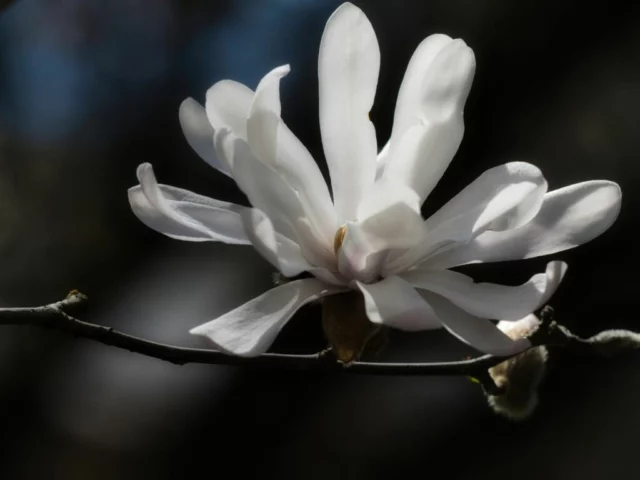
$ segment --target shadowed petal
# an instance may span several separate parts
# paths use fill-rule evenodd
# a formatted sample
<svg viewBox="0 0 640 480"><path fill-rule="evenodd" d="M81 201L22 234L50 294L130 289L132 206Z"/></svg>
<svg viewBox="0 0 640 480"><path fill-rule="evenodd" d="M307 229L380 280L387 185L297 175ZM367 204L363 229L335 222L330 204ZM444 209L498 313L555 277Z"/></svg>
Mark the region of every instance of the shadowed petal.
<svg viewBox="0 0 640 480"><path fill-rule="evenodd" d="M128 192L130 204L134 213L144 224L161 233L175 239L191 241L219 241L232 244L251 244L245 232L242 214L250 210L249 208L208 198L177 188L158 184L150 164L146 163L139 166L137 173L140 185L130 188Z"/></svg>
<svg viewBox="0 0 640 480"><path fill-rule="evenodd" d="M525 316L544 305L553 294L559 285L567 269L566 263L558 261L549 262L545 274L536 274L530 280L519 286L507 286L489 283L474 283L473 279L460 273L448 270L412 270L399 276L418 289L430 291L444 297L460 308L475 316L492 319L520 318Z"/></svg>
<svg viewBox="0 0 640 480"><path fill-rule="evenodd" d="M284 123L280 116L281 107L279 89L280 81L289 71L289 66L285 65L272 70L263 78L258 86L251 106L247 123L247 136L249 145L256 158L274 169L298 195L305 213L319 236L331 240L337 228L335 212L327 184L317 164L306 148Z"/></svg>
<svg viewBox="0 0 640 480"><path fill-rule="evenodd" d="M266 214L272 223L275 231L296 242L300 247L305 258L313 265L325 267L330 267L336 263L331 244L331 239L319 237L311 224L298 195L274 169L256 159L246 142L225 129L216 132L216 148L221 158L225 158L231 165L233 176L239 187L247 196L252 205Z"/></svg>
<svg viewBox="0 0 640 480"><path fill-rule="evenodd" d="M388 277L376 283L368 284L357 282L358 287L364 296L367 315L371 322L407 331L417 331L441 328L441 324L426 301L409 283L398 277Z"/></svg>
<svg viewBox="0 0 640 480"><path fill-rule="evenodd" d="M531 343L526 339L512 340L500 330L489 320L482 318L476 317L459 308L445 298L434 293L423 291L422 295L430 305L444 327L457 338L481 352L498 356L508 356L516 354L530 347Z"/></svg>
<svg viewBox="0 0 640 480"><path fill-rule="evenodd" d="M190 333L208 338L217 348L232 354L249 357L266 353L280 331L298 309L308 303L324 296L340 292L344 288L328 286L316 279L304 279L286 283L270 290L239 307L211 321L191 329Z"/></svg>
<svg viewBox="0 0 640 480"><path fill-rule="evenodd" d="M238 82L231 80L222 80L210 87L206 94L205 110L211 126L216 131L222 128L228 128L238 137L246 140L246 124L254 94L252 90L246 86Z"/></svg>
<svg viewBox="0 0 640 480"><path fill-rule="evenodd" d="M214 150L213 141L214 131L207 118L204 107L192 98L187 98L181 104L179 110L179 120L184 135L191 148L204 160L210 165L226 175L231 175L228 170L219 160Z"/></svg>
<svg viewBox="0 0 640 480"><path fill-rule="evenodd" d="M265 213L256 209L252 209L243 213L242 216L244 222L248 237L253 245L260 254L284 275L288 277L293 277L307 270L311 267L302 255L300 247L296 242L285 236L275 231L272 223Z"/></svg>

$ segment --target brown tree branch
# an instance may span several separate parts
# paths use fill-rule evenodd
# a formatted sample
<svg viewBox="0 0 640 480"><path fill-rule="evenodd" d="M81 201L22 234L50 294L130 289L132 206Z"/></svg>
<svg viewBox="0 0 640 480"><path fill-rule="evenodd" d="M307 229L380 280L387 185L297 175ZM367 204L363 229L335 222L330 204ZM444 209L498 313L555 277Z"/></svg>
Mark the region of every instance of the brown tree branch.
<svg viewBox="0 0 640 480"><path fill-rule="evenodd" d="M485 355L470 359L448 362L414 363L388 363L355 361L346 365L340 362L327 351L309 355L299 355L270 353L251 358L235 356L214 350L182 347L159 343L126 334L109 327L86 322L74 317L72 313L82 311L88 302L87 296L73 290L64 300L44 306L24 308L0 308L0 325L28 325L54 329L77 336L179 365L188 363L243 366L257 368L275 368L299 371L328 372L337 372L357 374L418 376L435 375L464 375L477 379L488 393L500 393L488 373L488 369L510 358ZM552 318L552 308L546 307L539 313L543 324L530 338L533 346L567 346L585 351L591 348L589 342L573 335L565 328L557 325Z"/></svg>

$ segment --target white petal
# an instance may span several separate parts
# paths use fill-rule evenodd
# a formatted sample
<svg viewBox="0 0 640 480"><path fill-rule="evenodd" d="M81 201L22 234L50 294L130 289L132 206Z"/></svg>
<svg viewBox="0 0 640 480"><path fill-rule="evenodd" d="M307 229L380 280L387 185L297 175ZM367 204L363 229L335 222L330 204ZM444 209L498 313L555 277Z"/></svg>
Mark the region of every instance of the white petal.
<svg viewBox="0 0 640 480"><path fill-rule="evenodd" d="M366 196L358 211L358 217L363 219L353 222L346 223L346 231L339 254L344 257L351 273L356 273L356 278L366 282L372 280L377 276L382 262L385 258L386 252L393 249L405 249L418 243L425 236L425 226L420 211L419 199L413 190L401 184L384 179L377 182L370 196Z"/></svg>
<svg viewBox="0 0 640 480"><path fill-rule="evenodd" d="M205 108L208 119L214 131L224 127L229 129L237 136L246 140L246 123L248 116L254 93L251 89L241 83L230 80L223 80L216 83L207 91L206 96Z"/></svg>
<svg viewBox="0 0 640 480"><path fill-rule="evenodd" d="M536 215L542 203L547 187L547 183L537 166L523 162L511 162L487 170L427 220L427 224L430 229L436 231L444 238L466 241L473 236L485 230L508 230L525 224Z"/></svg>
<svg viewBox="0 0 640 480"><path fill-rule="evenodd" d="M252 205L266 214L269 218L277 232L295 241L300 247L305 258L313 265L337 268L331 239L319 237L311 225L297 193L269 166L257 160L250 150L247 143L227 130L223 129L216 133L216 146L222 157L228 158L232 157L232 173L239 187L247 196Z"/></svg>
<svg viewBox="0 0 640 480"><path fill-rule="evenodd" d="M254 96L248 113L248 117L260 110L270 111L279 116L281 115L281 105L279 89L279 84L281 79L290 73L290 67L288 64L277 67L264 76L259 83Z"/></svg>
<svg viewBox="0 0 640 480"><path fill-rule="evenodd" d="M391 154L384 171L384 177L392 178L406 184L419 194L421 205L441 178L452 160L462 140L464 132L464 125L462 115L455 115L442 122L435 122L422 121L408 130L400 140L397 147Z"/></svg>
<svg viewBox="0 0 640 480"><path fill-rule="evenodd" d="M273 168L297 193L303 208L315 230L330 242L337 228L335 212L328 187L320 170L310 153L280 118L280 102L279 87L280 79L289 72L289 67L286 65L275 69L265 76L259 84L251 107L247 124L247 138L252 151L259 160Z"/></svg>
<svg viewBox="0 0 640 480"><path fill-rule="evenodd" d="M470 90L475 70L475 57L473 51L461 40L452 40L443 34L430 36L419 46L410 62L399 93L390 145L389 159L384 174L404 182L418 192L423 202L440 179L454 156L462 140L464 130L463 109Z"/></svg>
<svg viewBox="0 0 640 480"><path fill-rule="evenodd" d="M383 175L387 164L389 159L390 141L388 141L379 153L377 157L376 174L375 178L376 180L380 179Z"/></svg>
<svg viewBox="0 0 640 480"><path fill-rule="evenodd" d="M448 270L431 271L412 270L399 276L416 288L430 291L446 298L458 307L475 316L491 319L521 318L544 305L556 290L566 271L567 266L565 262L555 261L549 263L545 274L537 274L524 284L517 286L507 286L489 283L474 283L473 279L460 273Z"/></svg>
<svg viewBox="0 0 640 480"><path fill-rule="evenodd" d="M375 130L368 116L374 101L380 63L380 54L376 35L368 19L360 9L349 3L343 3L328 20L321 42L319 58L319 108L322 142L330 174L339 225L354 219L358 205L375 180L377 148Z"/></svg>
<svg viewBox="0 0 640 480"><path fill-rule="evenodd" d="M499 356L508 356L516 354L530 347L531 343L525 339L512 340L501 331L489 320L473 316L456 306L445 298L430 292L422 292L422 295L430 305L444 327L452 334L465 343L484 353Z"/></svg>
<svg viewBox="0 0 640 480"><path fill-rule="evenodd" d="M248 237L253 245L260 254L283 274L288 277L292 277L310 269L312 267L303 257L299 246L296 242L275 231L272 223L264 213L256 209L252 209L242 215Z"/></svg>
<svg viewBox="0 0 640 480"><path fill-rule="evenodd" d="M441 34L435 34L428 37L419 44L408 64L397 98L391 138L391 142L397 144L409 128L417 124L422 115L422 100L427 94L429 89L437 88L438 84L431 79L437 80L440 75L450 76L450 71L436 72L430 72L436 57L444 48L453 41L449 36Z"/></svg>
<svg viewBox="0 0 640 480"><path fill-rule="evenodd" d="M237 308L211 321L191 329L189 333L206 337L218 348L226 352L240 356L255 356L265 353L271 345L282 328L299 308L308 303L324 296L345 290L338 287L330 287L315 279L304 279L286 283L273 289Z"/></svg>
<svg viewBox="0 0 640 480"><path fill-rule="evenodd" d="M617 220L621 203L621 189L615 182L596 180L576 184L552 191L545 195L543 203L537 215L528 223L518 228L501 232L488 231L479 236L466 245L460 245L449 251L438 254L427 261L431 267L446 268L470 263L503 261L530 258L557 253L591 241L606 231Z"/></svg>
<svg viewBox="0 0 640 480"><path fill-rule="evenodd" d="M516 228L526 223L538 212L546 191L547 183L538 168L525 162L511 162L488 170L466 187L425 222L428 233L420 243L397 258L389 259L383 270L385 275L401 272L429 257L442 246L456 243L465 244L478 235L487 230L503 230Z"/></svg>
<svg viewBox="0 0 640 480"><path fill-rule="evenodd" d="M307 271L313 275L319 280L326 284L340 286L344 286L348 285L349 281L338 272L333 272L328 269L319 267L310 267Z"/></svg>
<svg viewBox="0 0 640 480"><path fill-rule="evenodd" d="M359 221L363 221L380 214L384 214L390 207L398 204L402 204L406 206L412 211L418 214L421 212L419 198L415 191L403 184L392 179L388 179L384 178L376 182L371 190L358 207L356 218Z"/></svg>
<svg viewBox="0 0 640 480"><path fill-rule="evenodd" d="M232 244L249 244L241 215L250 210L248 208L204 197L185 190L158 184L150 164L146 163L139 166L137 173L140 185L129 189L129 199L132 210L141 221L151 228L172 238L190 241L219 241Z"/></svg>
<svg viewBox="0 0 640 480"><path fill-rule="evenodd" d="M197 154L210 165L225 174L230 175L228 169L222 165L214 151L213 140L214 131L207 118L204 107L192 98L187 98L181 104L179 110L179 119L183 133L188 143Z"/></svg>
<svg viewBox="0 0 640 480"><path fill-rule="evenodd" d="M462 39L457 39L444 46L434 59L427 71L424 80L422 94L420 98L420 110L423 117L430 121L443 121L452 116L461 114L470 91L475 72L476 65L475 56L472 49L468 47Z"/></svg>
<svg viewBox="0 0 640 480"><path fill-rule="evenodd" d="M410 284L398 277L388 277L376 283L368 284L357 282L358 287L364 296L367 315L371 322L407 331L417 331L441 328L441 324L434 314L432 309L417 291Z"/></svg>

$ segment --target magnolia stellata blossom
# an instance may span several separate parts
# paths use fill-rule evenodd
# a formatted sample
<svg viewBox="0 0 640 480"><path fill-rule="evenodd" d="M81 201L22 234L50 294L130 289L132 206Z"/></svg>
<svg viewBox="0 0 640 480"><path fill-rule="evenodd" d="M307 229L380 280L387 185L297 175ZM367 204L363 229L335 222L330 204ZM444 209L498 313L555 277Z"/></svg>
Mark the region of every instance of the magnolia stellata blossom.
<svg viewBox="0 0 640 480"><path fill-rule="evenodd" d="M369 321L409 332L443 328L480 351L500 355L514 354L530 346L526 339L510 339L491 320L520 319L543 305L555 291L567 268L563 262L551 261L546 270L518 287L476 282L450 268L473 263L524 259L563 251L595 238L609 228L619 213L621 190L613 181L588 181L548 192L546 179L535 165L513 161L487 170L428 219L421 218L421 206L444 173L461 143L464 128L463 111L475 71L475 53L462 41L439 33L426 38L413 54L400 87L390 140L378 153L375 131L369 115L375 96L381 56L374 30L362 10L346 2L330 16L321 40L318 65L320 130L333 196L314 159L281 118L280 82L290 71L288 64L268 72L254 90L230 79L217 82L207 92L204 108L190 97L180 105L179 118L187 142L208 164L234 179L253 207L240 206L157 183L151 165L143 163L137 171L140 185L129 189L129 200L134 212L144 224L170 237L190 241L216 241L252 246L287 278L307 272L309 278L293 279L213 320L192 329L191 333L208 337L220 350L248 357L266 352L283 326L300 307L316 299L349 290L362 292Z"/></svg>

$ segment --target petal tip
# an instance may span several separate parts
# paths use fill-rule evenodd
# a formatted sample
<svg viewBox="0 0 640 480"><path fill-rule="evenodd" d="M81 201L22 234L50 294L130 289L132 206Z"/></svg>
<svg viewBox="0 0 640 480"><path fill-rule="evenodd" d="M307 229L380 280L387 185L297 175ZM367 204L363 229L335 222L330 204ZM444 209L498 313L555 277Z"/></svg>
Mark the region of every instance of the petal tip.
<svg viewBox="0 0 640 480"><path fill-rule="evenodd" d="M153 168L150 162L144 162L137 167L136 174L139 181L142 181L143 178L149 175L153 175Z"/></svg>
<svg viewBox="0 0 640 480"><path fill-rule="evenodd" d="M202 107L193 97L187 97L180 103L179 110L179 115L183 115L188 111L187 109L197 106Z"/></svg>

